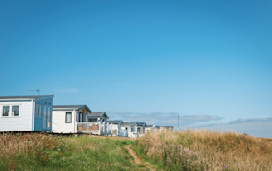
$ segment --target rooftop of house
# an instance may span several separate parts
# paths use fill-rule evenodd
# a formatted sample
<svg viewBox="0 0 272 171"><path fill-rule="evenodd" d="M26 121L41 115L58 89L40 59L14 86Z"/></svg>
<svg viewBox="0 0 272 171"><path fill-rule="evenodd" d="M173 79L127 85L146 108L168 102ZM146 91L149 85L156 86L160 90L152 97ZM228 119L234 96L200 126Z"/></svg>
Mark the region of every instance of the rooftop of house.
<svg viewBox="0 0 272 171"><path fill-rule="evenodd" d="M108 119L109 118L106 113L107 112L92 112L86 116L89 118L96 117L103 117L103 116Z"/></svg>
<svg viewBox="0 0 272 171"><path fill-rule="evenodd" d="M123 121L121 120L112 120L107 122L115 124L123 123Z"/></svg>
<svg viewBox="0 0 272 171"><path fill-rule="evenodd" d="M155 125L146 125L146 127L155 127Z"/></svg>
<svg viewBox="0 0 272 171"><path fill-rule="evenodd" d="M88 105L54 105L53 108L53 110L59 110L72 109L79 110L85 108L88 112L92 112L91 111L87 106Z"/></svg>
<svg viewBox="0 0 272 171"><path fill-rule="evenodd" d="M146 122L134 122L138 125L136 126L145 126L146 124Z"/></svg>
<svg viewBox="0 0 272 171"><path fill-rule="evenodd" d="M129 127L133 126L137 126L136 122L123 122L123 126L131 126Z"/></svg>
<svg viewBox="0 0 272 171"><path fill-rule="evenodd" d="M22 96L0 96L0 100L22 100L20 99L25 100L25 99L29 100L27 99L34 100L35 100L43 98L49 97L51 98L55 96L53 95L26 95Z"/></svg>
<svg viewBox="0 0 272 171"><path fill-rule="evenodd" d="M175 128L172 126L160 126L160 128Z"/></svg>

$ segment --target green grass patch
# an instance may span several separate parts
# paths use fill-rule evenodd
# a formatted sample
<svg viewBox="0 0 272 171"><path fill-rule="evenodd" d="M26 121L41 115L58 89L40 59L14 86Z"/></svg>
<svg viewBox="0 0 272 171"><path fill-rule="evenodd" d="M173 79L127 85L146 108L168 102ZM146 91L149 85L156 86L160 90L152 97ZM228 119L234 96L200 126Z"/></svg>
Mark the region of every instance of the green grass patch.
<svg viewBox="0 0 272 171"><path fill-rule="evenodd" d="M67 137L57 137L35 134L33 135L4 135L0 136L1 145L0 146L1 151L0 158L0 170L149 170L146 168L136 164L125 148L126 145L136 144L135 142L127 139L85 136L75 137L77 136Z"/></svg>

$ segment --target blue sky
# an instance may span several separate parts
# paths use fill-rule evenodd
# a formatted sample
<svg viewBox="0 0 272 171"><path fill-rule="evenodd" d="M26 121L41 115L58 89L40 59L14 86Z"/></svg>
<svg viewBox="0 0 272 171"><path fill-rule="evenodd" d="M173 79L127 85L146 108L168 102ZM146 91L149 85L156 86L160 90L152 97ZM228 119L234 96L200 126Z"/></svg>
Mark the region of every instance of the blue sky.
<svg viewBox="0 0 272 171"><path fill-rule="evenodd" d="M35 94L31 89L40 89L42 94L55 94L54 104L88 104L93 111L107 111L112 119L135 120L145 120L151 123L176 126L177 114L181 116L183 128L202 128L226 130L235 130L257 136L272 137L272 54L271 50L272 40L272 2L267 0L261 1L199 1L132 1L66 1L62 0L58 1L28 0L24 1L0 1L0 51L1 65L0 70L1 76L0 95L18 95Z"/></svg>

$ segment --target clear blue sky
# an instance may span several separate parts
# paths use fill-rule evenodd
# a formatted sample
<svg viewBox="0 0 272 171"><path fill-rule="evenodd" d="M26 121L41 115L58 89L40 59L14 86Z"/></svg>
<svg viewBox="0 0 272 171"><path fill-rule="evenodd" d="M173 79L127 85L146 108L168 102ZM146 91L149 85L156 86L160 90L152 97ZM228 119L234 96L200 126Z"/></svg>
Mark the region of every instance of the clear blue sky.
<svg viewBox="0 0 272 171"><path fill-rule="evenodd" d="M17 95L36 94L28 90L40 88L42 94L55 94L54 104L88 104L93 111L107 111L112 119L142 119L159 124L176 124L171 119L179 113L184 122L183 126L212 127L216 124L225 124L227 129L236 129L228 124L249 122L253 124L266 123L269 127L259 128L267 133L262 134L238 128L235 130L249 133L253 135L272 137L272 2L268 0L260 1L231 0L225 1L205 1L201 0L189 1L150 1L146 0L102 1L65 1L35 0L15 1L1 0L0 5L0 42L1 74L0 95Z"/></svg>

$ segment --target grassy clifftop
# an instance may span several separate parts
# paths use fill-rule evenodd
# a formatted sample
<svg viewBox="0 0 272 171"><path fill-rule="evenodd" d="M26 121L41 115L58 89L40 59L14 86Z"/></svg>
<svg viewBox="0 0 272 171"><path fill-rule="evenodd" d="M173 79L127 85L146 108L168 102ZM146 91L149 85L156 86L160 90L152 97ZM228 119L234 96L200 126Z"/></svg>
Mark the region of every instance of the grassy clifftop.
<svg viewBox="0 0 272 171"><path fill-rule="evenodd" d="M148 134L134 141L129 139L109 137L103 137L83 136L77 137L73 136L67 137L37 134L13 135L6 134L0 136L0 170L149 170L147 166L159 170L248 170L272 170L272 139L258 138L233 132L221 133L206 131L186 131L184 132L167 132ZM127 146L129 145L133 149L141 160L143 165L135 163L134 158L128 153Z"/></svg>
<svg viewBox="0 0 272 171"><path fill-rule="evenodd" d="M152 163L162 170L272 170L272 139L257 138L243 134L238 134L234 132L229 132L223 133L201 130L197 131L169 132L149 134L137 140L136 146L134 146L135 151L144 159Z"/></svg>
<svg viewBox="0 0 272 171"><path fill-rule="evenodd" d="M49 135L33 134L27 134L23 135L0 135L0 170L149 170L142 166L135 164L133 159L125 148L125 145L135 143L135 141L131 141L127 139L85 136L75 137L76 136L66 137L57 137Z"/></svg>

